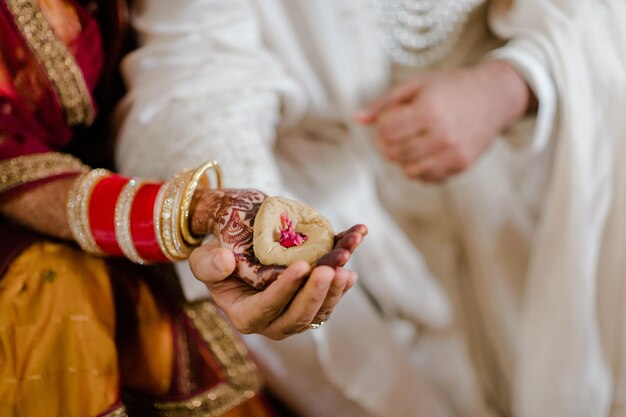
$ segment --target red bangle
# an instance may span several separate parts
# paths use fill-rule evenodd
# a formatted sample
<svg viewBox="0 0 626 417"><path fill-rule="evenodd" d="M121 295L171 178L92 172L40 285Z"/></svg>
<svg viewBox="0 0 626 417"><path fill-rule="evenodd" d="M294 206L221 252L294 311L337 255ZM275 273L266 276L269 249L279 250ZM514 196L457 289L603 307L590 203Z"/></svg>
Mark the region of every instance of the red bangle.
<svg viewBox="0 0 626 417"><path fill-rule="evenodd" d="M155 206L158 193L161 188L162 184L152 183L146 183L136 193L132 206L130 214L130 224L131 234L134 246L138 254L147 261L154 262L169 262L169 260L162 250L157 239L154 221L155 215Z"/></svg>
<svg viewBox="0 0 626 417"><path fill-rule="evenodd" d="M111 175L100 180L93 189L89 203L89 224L92 235L99 248L108 255L117 256L125 256L117 242L115 226L115 213L117 202L123 188L129 181L129 179L118 175Z"/></svg>

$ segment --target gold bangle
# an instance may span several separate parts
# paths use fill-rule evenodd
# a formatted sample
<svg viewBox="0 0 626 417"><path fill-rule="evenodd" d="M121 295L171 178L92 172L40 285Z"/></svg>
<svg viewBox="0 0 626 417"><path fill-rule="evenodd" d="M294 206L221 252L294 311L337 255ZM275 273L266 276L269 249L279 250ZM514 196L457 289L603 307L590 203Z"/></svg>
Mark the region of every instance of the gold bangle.
<svg viewBox="0 0 626 417"><path fill-rule="evenodd" d="M95 185L103 178L111 174L110 172L104 169L95 169L80 176L73 185L68 196L66 211L69 225L73 236L75 240L83 250L89 253L102 256L104 254L97 244L91 232L89 221L89 204L91 193Z"/></svg>
<svg viewBox="0 0 626 417"><path fill-rule="evenodd" d="M172 214L170 218L171 222L171 241L178 255L187 259L192 249L182 238L182 234L180 228L180 223L181 207L180 203L182 199L183 192L189 181L192 173L188 171L182 175L182 179L174 185L172 191L174 198L174 202L172 206Z"/></svg>
<svg viewBox="0 0 626 417"><path fill-rule="evenodd" d="M217 189L221 189L222 183L222 171L218 161L211 161L203 164L194 171L189 181L184 189L180 203L180 229L182 238L187 245L194 246L198 245L202 242L203 236L197 236L192 233L190 229L189 219L191 203L196 190L199 188L207 188L202 182L208 172L212 170L215 173ZM210 182L207 187L211 189Z"/></svg>
<svg viewBox="0 0 626 417"><path fill-rule="evenodd" d="M162 215L165 199L170 187L166 181L160 188L155 201L154 211L153 216L153 220L155 235L158 244L161 251L169 261L174 262L178 260L174 258L170 255L165 243L162 222Z"/></svg>
<svg viewBox="0 0 626 417"><path fill-rule="evenodd" d="M0 162L0 193L25 184L58 175L69 173L82 173L86 172L90 169L78 159L68 154L53 152L42 153L20 156Z"/></svg>
<svg viewBox="0 0 626 417"><path fill-rule="evenodd" d="M133 202L136 195L139 190L146 181L132 178L123 188L116 204L114 217L115 221L115 233L117 242L124 255L133 262L142 265L148 263L139 254L136 249L132 238L130 216Z"/></svg>
<svg viewBox="0 0 626 417"><path fill-rule="evenodd" d="M163 200L159 215L160 223L160 236L163 247L171 259L178 260L182 260L187 259L192 249L182 239L180 228L180 201L182 197L182 193L192 174L191 169L178 173L163 185Z"/></svg>

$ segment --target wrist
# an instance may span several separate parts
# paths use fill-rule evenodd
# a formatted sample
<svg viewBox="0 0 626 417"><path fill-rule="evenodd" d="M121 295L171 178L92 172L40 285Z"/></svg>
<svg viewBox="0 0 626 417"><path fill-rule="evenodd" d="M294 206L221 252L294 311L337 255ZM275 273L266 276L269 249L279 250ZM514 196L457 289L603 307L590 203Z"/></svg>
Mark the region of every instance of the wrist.
<svg viewBox="0 0 626 417"><path fill-rule="evenodd" d="M195 192L190 208L190 222L191 232L195 235L199 236L208 234L213 232L215 221L215 208L219 198L223 196L223 191L211 189L200 189Z"/></svg>
<svg viewBox="0 0 626 417"><path fill-rule="evenodd" d="M481 63L476 68L486 90L488 90L491 96L492 110L500 117L497 117L499 130L505 129L536 107L536 100L530 88L521 74L512 65L505 61L497 60L492 60Z"/></svg>
<svg viewBox="0 0 626 417"><path fill-rule="evenodd" d="M67 195L66 207L66 219L74 239L84 251L98 255L123 256L136 263L173 261L186 259L193 248L200 244L203 236L210 230L215 216L198 214L209 209L205 195L210 185L206 175L209 170L215 171L217 186L221 187L221 172L218 164L214 161L203 164L195 170L183 170L163 183L121 176L102 169L98 169L87 172L74 181Z"/></svg>

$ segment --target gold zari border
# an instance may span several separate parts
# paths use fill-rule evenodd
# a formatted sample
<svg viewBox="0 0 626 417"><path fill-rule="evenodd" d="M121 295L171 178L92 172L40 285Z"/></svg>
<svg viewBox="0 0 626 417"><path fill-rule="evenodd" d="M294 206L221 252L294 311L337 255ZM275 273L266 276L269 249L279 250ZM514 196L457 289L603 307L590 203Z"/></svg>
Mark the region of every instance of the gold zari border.
<svg viewBox="0 0 626 417"><path fill-rule="evenodd" d="M258 369L250 357L245 347L215 308L210 302L206 301L186 306L185 313L192 321L224 370L228 380L205 392L182 401L171 401L147 403L137 398L128 398L126 402L129 406L133 404L146 413L145 416L164 417L218 417L251 398L262 388L262 380Z"/></svg>
<svg viewBox="0 0 626 417"><path fill-rule="evenodd" d="M51 152L27 155L17 157L6 160L0 162L0 193L4 192L16 187L60 174L85 172L88 168L79 159L67 154Z"/></svg>
<svg viewBox="0 0 626 417"><path fill-rule="evenodd" d="M81 70L73 56L62 42L56 37L47 20L37 3L38 0L7 0L7 5L13 16L17 26L41 65L45 70L48 78L52 83L63 108L65 112L66 121L69 126L75 126L80 124L91 125L95 116L95 110L90 93Z"/></svg>
<svg viewBox="0 0 626 417"><path fill-rule="evenodd" d="M123 405L113 410L101 416L102 417L128 417L128 415L125 407Z"/></svg>

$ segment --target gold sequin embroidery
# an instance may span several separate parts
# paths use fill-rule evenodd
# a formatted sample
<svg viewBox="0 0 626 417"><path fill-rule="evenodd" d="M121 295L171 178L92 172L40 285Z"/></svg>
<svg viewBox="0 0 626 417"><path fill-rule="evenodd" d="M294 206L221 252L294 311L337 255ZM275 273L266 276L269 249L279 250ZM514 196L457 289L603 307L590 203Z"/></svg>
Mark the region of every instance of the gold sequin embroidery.
<svg viewBox="0 0 626 417"><path fill-rule="evenodd" d="M49 79L53 85L65 113L66 121L69 126L75 126L80 124L91 125L95 116L95 108L88 88L80 68L72 55L61 41L56 36L38 5L36 0L7 0L7 4L22 35L25 39L39 62L45 70Z"/></svg>
<svg viewBox="0 0 626 417"><path fill-rule="evenodd" d="M2 161L0 163L0 193L25 184L60 174L77 172L85 172L88 168L78 159L70 155L53 152L41 153L21 156Z"/></svg>
<svg viewBox="0 0 626 417"><path fill-rule="evenodd" d="M125 407L122 405L111 411L106 414L103 415L103 417L128 417L128 415Z"/></svg>

